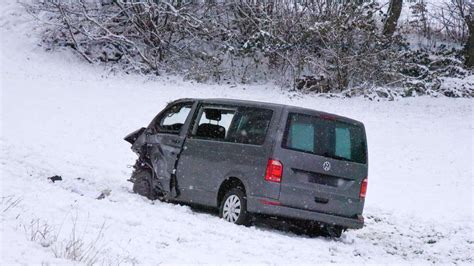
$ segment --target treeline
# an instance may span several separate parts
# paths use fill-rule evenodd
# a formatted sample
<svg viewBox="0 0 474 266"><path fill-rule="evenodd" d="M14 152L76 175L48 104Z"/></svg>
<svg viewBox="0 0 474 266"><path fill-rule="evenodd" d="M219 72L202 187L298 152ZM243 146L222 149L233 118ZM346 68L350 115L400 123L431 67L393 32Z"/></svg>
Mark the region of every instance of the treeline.
<svg viewBox="0 0 474 266"><path fill-rule="evenodd" d="M445 92L447 86L442 86L444 76L462 78L472 74L465 66L464 49L439 49L437 59L431 56L432 51L413 50L402 34L396 32L397 17L392 14L395 7L390 7L387 13L376 2L368 1L293 0L187 1L183 0L169 1L150 0L146 1L117 0L113 1L42 1L32 1L26 6L27 10L47 26L43 34L43 45L48 49L70 47L90 63L103 62L126 71L153 74L171 73L202 82L236 83L247 83L272 81L299 90L326 93L341 93L346 96L376 94L377 97L408 96L423 94L442 94L454 97L474 97L474 88L468 87ZM431 67L433 60L437 62L435 67Z"/></svg>

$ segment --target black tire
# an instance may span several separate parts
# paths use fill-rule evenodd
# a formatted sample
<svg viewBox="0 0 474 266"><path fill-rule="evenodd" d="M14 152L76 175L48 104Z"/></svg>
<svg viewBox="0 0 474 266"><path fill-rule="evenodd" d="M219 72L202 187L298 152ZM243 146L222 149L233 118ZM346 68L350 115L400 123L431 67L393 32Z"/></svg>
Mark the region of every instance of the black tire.
<svg viewBox="0 0 474 266"><path fill-rule="evenodd" d="M337 226L325 226L324 231L323 231L325 236L335 238L340 238L344 229L343 227Z"/></svg>
<svg viewBox="0 0 474 266"><path fill-rule="evenodd" d="M247 210L247 199L245 194L242 189L237 187L238 188L233 188L228 191L223 198L220 205L220 209L219 214L220 218L232 223L239 225L248 225L250 220L250 215ZM235 208L225 204L232 202L231 201L237 199L234 197L237 197L240 204L237 208L237 204L231 205ZM236 220L234 215L238 215ZM234 212L230 211L234 209ZM239 209L238 214L236 213ZM232 217L229 219L230 215Z"/></svg>
<svg viewBox="0 0 474 266"><path fill-rule="evenodd" d="M340 226L334 225L318 225L320 224L313 222L310 221L306 222L302 222L296 225L300 228L301 228L303 233L308 235L312 237L321 237L340 238L342 234L346 229L346 228Z"/></svg>
<svg viewBox="0 0 474 266"><path fill-rule="evenodd" d="M133 172L131 179L132 181L133 179L133 191L138 194L146 197L151 200L153 200L157 199L156 194L152 188L151 185L151 180L152 178L151 171L147 169L137 169L137 170Z"/></svg>

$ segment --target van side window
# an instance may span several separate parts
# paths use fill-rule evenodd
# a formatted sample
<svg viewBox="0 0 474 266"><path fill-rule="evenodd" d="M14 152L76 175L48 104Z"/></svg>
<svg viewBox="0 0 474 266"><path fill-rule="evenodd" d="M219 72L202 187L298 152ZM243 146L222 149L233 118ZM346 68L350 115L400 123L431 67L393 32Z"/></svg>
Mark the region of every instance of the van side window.
<svg viewBox="0 0 474 266"><path fill-rule="evenodd" d="M193 131L193 136L200 138L217 140L222 141L238 143L260 145L264 142L273 112L270 110L258 108L238 107L240 108L230 107L202 107L198 117L198 122Z"/></svg>
<svg viewBox="0 0 474 266"><path fill-rule="evenodd" d="M160 117L156 126L155 127L157 132L170 133L175 134L179 134L181 129L183 126L190 111L192 107L192 103L179 103L172 106L165 111Z"/></svg>
<svg viewBox="0 0 474 266"><path fill-rule="evenodd" d="M268 128L269 127L273 112L271 110L258 108L241 108L238 112L231 127L228 139L229 141L237 143L250 144L260 145L264 142Z"/></svg>
<svg viewBox="0 0 474 266"><path fill-rule="evenodd" d="M194 136L201 138L210 139L221 140L225 140L228 134L230 125L234 117L236 110L228 109L223 109L212 107L205 107L201 109L200 114L199 121L197 125L194 130Z"/></svg>

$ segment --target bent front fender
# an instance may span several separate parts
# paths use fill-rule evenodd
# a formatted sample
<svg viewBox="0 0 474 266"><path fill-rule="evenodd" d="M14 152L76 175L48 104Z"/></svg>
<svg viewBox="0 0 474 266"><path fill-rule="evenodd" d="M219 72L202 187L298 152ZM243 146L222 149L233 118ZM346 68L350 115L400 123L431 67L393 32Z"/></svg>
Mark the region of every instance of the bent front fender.
<svg viewBox="0 0 474 266"><path fill-rule="evenodd" d="M139 155L144 151L143 147L145 146L146 142L146 128L143 127L127 135L124 139L126 141L132 144L132 148L131 146L132 151L133 151Z"/></svg>
<svg viewBox="0 0 474 266"><path fill-rule="evenodd" d="M147 128L143 127L139 129L134 131L126 136L125 136L124 140L128 142L133 145L140 136L141 135L143 134L146 129Z"/></svg>

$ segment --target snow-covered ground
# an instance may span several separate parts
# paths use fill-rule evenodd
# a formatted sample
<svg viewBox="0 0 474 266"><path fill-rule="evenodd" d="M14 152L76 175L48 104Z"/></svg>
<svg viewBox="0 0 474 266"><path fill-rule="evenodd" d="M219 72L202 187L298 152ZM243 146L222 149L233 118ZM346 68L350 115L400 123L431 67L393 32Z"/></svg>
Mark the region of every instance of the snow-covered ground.
<svg viewBox="0 0 474 266"><path fill-rule="evenodd" d="M37 46L37 38L26 34L30 20L12 2L2 5L0 24L0 79L1 83L0 156L1 195L0 202L1 264L22 263L70 263L74 260L109 264L210 263L314 264L319 263L453 263L470 264L474 263L473 210L473 100L423 97L390 102L372 102L362 99L328 99L284 93L270 86L203 85L166 77L151 78L129 75L110 75L102 67L87 65L69 52L47 53ZM135 156L122 138L128 133L146 124L168 101L184 97L229 97L292 104L336 113L363 121L367 128L369 147L369 186L365 212L366 226L361 230L345 232L341 239L313 238L262 225L245 227L228 224L212 213L192 210L188 207L150 201L131 192L131 184L127 182ZM46 177L61 174L63 181L52 183ZM111 194L100 200L96 198L107 189Z"/></svg>

